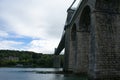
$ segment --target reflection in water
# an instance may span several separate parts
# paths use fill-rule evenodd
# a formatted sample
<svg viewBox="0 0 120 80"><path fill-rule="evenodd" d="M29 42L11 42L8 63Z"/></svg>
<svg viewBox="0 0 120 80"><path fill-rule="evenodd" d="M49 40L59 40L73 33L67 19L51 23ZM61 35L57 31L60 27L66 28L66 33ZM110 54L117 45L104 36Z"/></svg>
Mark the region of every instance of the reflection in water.
<svg viewBox="0 0 120 80"><path fill-rule="evenodd" d="M60 71L63 69L59 69L47 68L0 68L0 80L85 80L87 79L83 79L77 76L75 76L71 74L65 74L67 75L61 74L41 74L34 72L37 71Z"/></svg>
<svg viewBox="0 0 120 80"><path fill-rule="evenodd" d="M60 74L54 74L54 75L51 80L64 80L64 76Z"/></svg>

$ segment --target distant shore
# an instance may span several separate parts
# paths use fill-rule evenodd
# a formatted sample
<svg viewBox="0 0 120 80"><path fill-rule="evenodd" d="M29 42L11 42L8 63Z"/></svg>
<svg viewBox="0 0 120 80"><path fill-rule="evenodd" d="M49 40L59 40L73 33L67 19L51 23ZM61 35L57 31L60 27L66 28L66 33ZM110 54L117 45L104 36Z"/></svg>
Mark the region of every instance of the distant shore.
<svg viewBox="0 0 120 80"><path fill-rule="evenodd" d="M25 68L23 67L27 68L32 67L30 68L44 67L42 68L47 67L47 68L52 67L50 68L55 67L53 65L54 59L54 55L52 54L48 54L38 53L27 51L22 51L8 50L0 50L0 67L21 67ZM61 61L60 65L62 68L63 64L63 55L60 55Z"/></svg>

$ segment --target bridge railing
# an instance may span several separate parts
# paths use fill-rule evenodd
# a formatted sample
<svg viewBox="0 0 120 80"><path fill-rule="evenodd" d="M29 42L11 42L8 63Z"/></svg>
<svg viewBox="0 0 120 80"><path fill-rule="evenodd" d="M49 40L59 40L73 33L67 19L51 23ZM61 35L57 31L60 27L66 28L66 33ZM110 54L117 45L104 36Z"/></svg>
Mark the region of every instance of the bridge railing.
<svg viewBox="0 0 120 80"><path fill-rule="evenodd" d="M79 5L83 0L74 0L71 6L69 7L73 8L77 8Z"/></svg>

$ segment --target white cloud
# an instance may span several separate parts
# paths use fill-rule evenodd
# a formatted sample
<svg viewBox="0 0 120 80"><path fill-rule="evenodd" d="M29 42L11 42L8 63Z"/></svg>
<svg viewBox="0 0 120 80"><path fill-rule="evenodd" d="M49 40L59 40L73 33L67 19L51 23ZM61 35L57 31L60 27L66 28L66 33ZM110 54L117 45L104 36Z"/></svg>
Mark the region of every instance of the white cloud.
<svg viewBox="0 0 120 80"><path fill-rule="evenodd" d="M8 37L9 34L7 32L3 31L0 30L0 37Z"/></svg>
<svg viewBox="0 0 120 80"><path fill-rule="evenodd" d="M2 8L1 17L2 17L6 20L11 27L8 27L9 29L10 30L17 33L17 34L22 35L29 36L34 38L35 37L40 37L44 38L51 37L60 37L60 35L63 29L65 21L66 15L66 11L68 6L66 5L67 1L59 0L49 0L51 1L45 0L41 2L41 0L26 0L24 1L15 1L13 5L13 2L7 1L10 3L5 4L4 2L4 5L8 5L3 9ZM57 35L53 33L56 33L57 31L58 35ZM4 7L3 4L0 6L3 7ZM54 31L52 30L55 29ZM13 1L15 0L11 0Z"/></svg>
<svg viewBox="0 0 120 80"><path fill-rule="evenodd" d="M26 43L29 45L24 46L23 49L26 48L26 50L30 50L32 51L39 52L48 53L53 51L55 47L57 47L59 41L61 37L63 29L67 14L66 13L67 8L70 6L73 0L3 0L1 1L0 2L0 18L5 20L4 21L7 23L7 26L3 26L7 29L5 30L7 31L2 31L0 33L0 37L2 36L6 36L8 37L12 35L8 35L10 34L5 32L10 32L14 33L19 36L25 36L33 38L33 40L31 43ZM3 41L1 42L0 43L1 46L3 42L5 45L1 48L6 48L15 49L17 48L13 46L21 43L12 41ZM34 40L36 38L39 40ZM44 40L41 40L42 39Z"/></svg>
<svg viewBox="0 0 120 80"><path fill-rule="evenodd" d="M11 49L15 50L19 48L16 48L19 46L17 45L22 45L23 43L24 42L19 42L7 40L2 40L4 41L0 41L0 49Z"/></svg>
<svg viewBox="0 0 120 80"><path fill-rule="evenodd" d="M54 51L55 45L56 47L58 43L55 43L59 40L34 40L29 43L31 44L27 44L29 45L25 48L29 51L39 52L46 53L54 53Z"/></svg>

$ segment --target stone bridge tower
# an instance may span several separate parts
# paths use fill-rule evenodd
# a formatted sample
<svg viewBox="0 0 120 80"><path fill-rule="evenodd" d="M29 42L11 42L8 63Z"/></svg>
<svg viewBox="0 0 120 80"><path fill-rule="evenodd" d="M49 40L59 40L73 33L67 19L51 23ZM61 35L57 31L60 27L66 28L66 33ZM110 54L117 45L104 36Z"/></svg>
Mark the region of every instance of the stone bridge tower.
<svg viewBox="0 0 120 80"><path fill-rule="evenodd" d="M65 48L65 62L64 71L72 71L72 72L81 74L88 75L90 79L95 80L120 80L120 0L82 0L80 4L77 8L76 10L68 9L68 16L64 30L65 30L65 33L63 38L62 38L60 43L55 54L59 54L62 49ZM61 46L60 45L60 44L65 44Z"/></svg>

